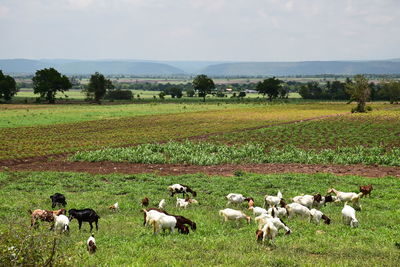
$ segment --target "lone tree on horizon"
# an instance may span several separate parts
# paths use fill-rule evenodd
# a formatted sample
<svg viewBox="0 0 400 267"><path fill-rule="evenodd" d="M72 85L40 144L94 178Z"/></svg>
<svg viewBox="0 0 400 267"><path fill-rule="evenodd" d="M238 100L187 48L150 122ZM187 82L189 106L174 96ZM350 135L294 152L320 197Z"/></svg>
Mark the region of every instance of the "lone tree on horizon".
<svg viewBox="0 0 400 267"><path fill-rule="evenodd" d="M107 89L114 89L114 85L112 84L111 80L105 78L103 74L101 74L98 72L94 73L96 74L91 75L91 77L88 85L85 91L88 98L94 98L94 99L97 103L101 103L101 99L104 98L105 95L107 91Z"/></svg>
<svg viewBox="0 0 400 267"><path fill-rule="evenodd" d="M44 98L51 104L55 103L55 96L58 91L63 93L73 87L67 76L61 75L58 71L53 68L46 68L41 70L36 71L35 75L32 79L34 92L36 94L40 94L41 97Z"/></svg>
<svg viewBox="0 0 400 267"><path fill-rule="evenodd" d="M4 73L0 69L0 98L4 98L5 101L10 101L12 98L18 91L15 80L11 76L2 74Z"/></svg>
<svg viewBox="0 0 400 267"><path fill-rule="evenodd" d="M215 87L215 85L212 79L208 78L206 75L202 74L197 76L196 76L193 81L193 85L194 89L198 92L198 96L201 97L203 97L203 102L205 102L206 95L211 93L211 92Z"/></svg>
<svg viewBox="0 0 400 267"><path fill-rule="evenodd" d="M349 93L351 97L349 103L353 101L358 101L357 106L356 108L351 111L353 112L359 112L361 113L366 112L365 105L366 107L366 103L369 99L371 92L370 85L369 87L368 79L363 75L358 74L354 78L354 82L350 82L346 83L347 92Z"/></svg>
<svg viewBox="0 0 400 267"><path fill-rule="evenodd" d="M263 94L263 96L268 95L269 101L273 101L271 100L277 98L281 90L281 85L282 81L274 77L272 78L265 79L262 81L258 82L258 83L256 87L256 92L257 90L259 94Z"/></svg>

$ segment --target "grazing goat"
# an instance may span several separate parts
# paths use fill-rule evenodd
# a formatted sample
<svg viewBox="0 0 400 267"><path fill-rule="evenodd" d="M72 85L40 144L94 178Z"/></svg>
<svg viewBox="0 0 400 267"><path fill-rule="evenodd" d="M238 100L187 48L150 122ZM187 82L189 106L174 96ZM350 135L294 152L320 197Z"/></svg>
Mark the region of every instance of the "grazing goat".
<svg viewBox="0 0 400 267"><path fill-rule="evenodd" d="M253 198L249 198L248 203L249 210L251 207L254 207L254 199Z"/></svg>
<svg viewBox="0 0 400 267"><path fill-rule="evenodd" d="M89 238L88 237L87 244L87 249L90 254L91 254L95 253L97 248L96 243L93 232Z"/></svg>
<svg viewBox="0 0 400 267"><path fill-rule="evenodd" d="M351 206L347 205L347 201L344 205L344 207L341 212L342 214L342 219L344 224L349 225L353 228L358 227L359 223L355 216L356 211Z"/></svg>
<svg viewBox="0 0 400 267"><path fill-rule="evenodd" d="M258 243L259 242L265 242L266 238L268 241L274 242L274 240L278 233L278 229L276 228L272 222L268 221L261 230L256 230L256 235Z"/></svg>
<svg viewBox="0 0 400 267"><path fill-rule="evenodd" d="M119 205L117 201L116 203L110 206L109 207L110 210L114 212L120 211L119 210Z"/></svg>
<svg viewBox="0 0 400 267"><path fill-rule="evenodd" d="M149 204L149 198L146 197L142 199L141 202L142 207L147 207Z"/></svg>
<svg viewBox="0 0 400 267"><path fill-rule="evenodd" d="M270 216L264 214L255 218L256 223L258 223L258 229L261 230L264 226L264 225L271 221L278 230L283 229L284 229L286 234L290 234L291 232L290 228L279 218L274 218Z"/></svg>
<svg viewBox="0 0 400 267"><path fill-rule="evenodd" d="M270 208L274 206L278 206L280 203L282 199L282 193L279 191L277 195L278 196L273 196L265 195L264 200L264 206L266 207L268 206Z"/></svg>
<svg viewBox="0 0 400 267"><path fill-rule="evenodd" d="M90 225L90 231L92 231L93 227L92 223L95 222L96 228L97 231L98 229L98 221L100 217L93 209L88 209L90 208L86 209L79 210L75 209L70 209L68 212L71 222L74 218L78 220L79 226L79 230L81 229L82 223L83 222L88 222Z"/></svg>
<svg viewBox="0 0 400 267"><path fill-rule="evenodd" d="M228 200L227 205L232 204L240 204L244 201L253 201L253 205L254 203L254 202L253 198L247 198L242 195L242 194L231 193L226 196L227 200Z"/></svg>
<svg viewBox="0 0 400 267"><path fill-rule="evenodd" d="M165 209L166 203L165 199L163 199L159 202L158 207L160 209Z"/></svg>
<svg viewBox="0 0 400 267"><path fill-rule="evenodd" d="M53 209L57 206L55 205L62 205L64 208L67 204L67 203L65 199L65 196L64 195L59 193L55 193L55 194L50 196L50 198L52 201L52 207Z"/></svg>
<svg viewBox="0 0 400 267"><path fill-rule="evenodd" d="M301 217L310 219L311 215L310 210L306 207L300 204L296 203L291 203L285 206L288 212L288 218L290 219L294 217L294 215L300 215Z"/></svg>
<svg viewBox="0 0 400 267"><path fill-rule="evenodd" d="M55 222L54 227L55 231L68 232L69 232L69 223L70 221L67 216L63 215L58 215L60 216L55 215L54 218Z"/></svg>
<svg viewBox="0 0 400 267"><path fill-rule="evenodd" d="M252 207L254 206L248 208L248 209L253 211L253 214L256 216L258 216L265 213L269 213L268 212L266 209L259 207Z"/></svg>
<svg viewBox="0 0 400 267"><path fill-rule="evenodd" d="M182 233L186 234L186 230L188 234L189 232L187 228L187 230L183 227L180 226L183 225L189 225L193 231L197 229L197 227L196 223L188 219L183 216L177 215L173 215L166 212L166 211L154 208L150 208L150 209L145 210L141 210L144 212L144 223L143 223L145 226L148 225L149 220L150 220L147 216L148 212L156 212L165 214L170 216L174 216L177 220L177 226L178 224L179 228L177 227L179 232ZM154 215L158 217L159 216L155 213L156 214L150 214L150 216L154 216Z"/></svg>
<svg viewBox="0 0 400 267"><path fill-rule="evenodd" d="M366 196L366 195L370 196L371 192L373 189L373 188L372 184L368 184L370 185L361 186L359 187L360 191L363 195L361 196Z"/></svg>
<svg viewBox="0 0 400 267"><path fill-rule="evenodd" d="M319 207L325 204L325 197L322 197L321 194L318 194L314 195L305 195L297 196L292 199L293 201L294 202L302 205L310 209L314 206Z"/></svg>
<svg viewBox="0 0 400 267"><path fill-rule="evenodd" d="M241 211L227 208L228 209L221 210L219 211L219 215L223 217L225 222L229 220L235 220L237 221L241 219L246 219L249 224L251 220L251 218L252 217L248 216Z"/></svg>
<svg viewBox="0 0 400 267"><path fill-rule="evenodd" d="M183 197L189 193L191 193L193 197L196 197L197 195L197 193L191 189L191 188L186 185L178 184L174 184L170 186L168 186L168 190L170 191L171 197L178 193L182 193Z"/></svg>
<svg viewBox="0 0 400 267"><path fill-rule="evenodd" d="M269 208L267 212L273 217L277 217L279 218L286 217L288 216L288 212L286 208L278 207L271 207L273 208Z"/></svg>
<svg viewBox="0 0 400 267"><path fill-rule="evenodd" d="M188 205L194 203L198 203L197 200L189 198L183 199L177 197L176 207L184 208L186 209Z"/></svg>
<svg viewBox="0 0 400 267"><path fill-rule="evenodd" d="M329 225L331 220L325 215L320 211L316 209L311 209L310 212L311 216L310 220L314 222L314 223L319 225L321 219L323 219L325 224Z"/></svg>
<svg viewBox="0 0 400 267"><path fill-rule="evenodd" d="M336 200L335 202L347 202L351 201L355 206L357 208L360 210L361 210L361 205L359 202L360 197L364 194L362 193L357 193L359 194L352 192L342 192L338 191L333 188L332 188L327 191L328 194L332 193L336 194L337 199Z"/></svg>
<svg viewBox="0 0 400 267"><path fill-rule="evenodd" d="M64 215L66 214L66 210L65 209L61 209L53 211L44 210L38 209L37 209L33 211L33 212L29 210L28 212L31 214L31 227L35 225L36 225L37 221L39 220L49 222L54 222L54 216Z"/></svg>
<svg viewBox="0 0 400 267"><path fill-rule="evenodd" d="M164 214L163 214L156 219L151 219L149 220L149 224L153 225L154 230L153 234L158 234L162 228L164 231L165 229L169 229L171 234L172 232L173 234L175 228L177 224L177 221L175 217Z"/></svg>

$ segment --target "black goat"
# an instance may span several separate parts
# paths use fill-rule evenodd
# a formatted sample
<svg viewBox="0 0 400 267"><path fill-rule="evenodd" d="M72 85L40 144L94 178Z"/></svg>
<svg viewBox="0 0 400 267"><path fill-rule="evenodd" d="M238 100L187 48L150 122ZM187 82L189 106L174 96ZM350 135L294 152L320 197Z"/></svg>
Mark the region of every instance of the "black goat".
<svg viewBox="0 0 400 267"><path fill-rule="evenodd" d="M79 226L79 231L81 228L82 222L89 222L90 226L90 231L92 231L93 227L92 223L95 222L96 226L96 230L98 230L98 219L101 217L97 215L97 213L92 209L84 209L80 210L74 209L70 209L68 212L70 221L75 218L76 219L78 220Z"/></svg>
<svg viewBox="0 0 400 267"><path fill-rule="evenodd" d="M65 199L65 196L63 194L59 193L55 193L55 194L50 196L50 198L52 201L52 208L55 208L57 204L58 205L62 205L64 208L67 204L67 203Z"/></svg>

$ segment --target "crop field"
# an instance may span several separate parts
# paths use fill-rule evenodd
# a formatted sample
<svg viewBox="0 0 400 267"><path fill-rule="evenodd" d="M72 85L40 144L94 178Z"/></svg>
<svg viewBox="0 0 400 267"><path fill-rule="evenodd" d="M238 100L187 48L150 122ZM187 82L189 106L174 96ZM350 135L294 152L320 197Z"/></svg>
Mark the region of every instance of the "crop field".
<svg viewBox="0 0 400 267"><path fill-rule="evenodd" d="M28 172L14 173L2 172L0 176L1 195L0 204L1 265L10 266L10 259L22 262L29 260L28 247L33 236L40 237L35 240L35 248L41 248L41 242L51 242L55 236L58 242L54 265L117 266L125 265L176 266L198 265L203 266L228 265L283 266L313 265L358 266L368 257L368 266L397 266L399 259L400 226L398 222L400 200L398 196L400 182L397 178L374 179L351 176L339 177L331 175L256 175L243 173L235 177L211 177L200 174L194 175L160 177L153 175L94 175L71 173L42 173ZM330 225L316 225L298 218L284 220L292 231L292 235L284 235L281 231L274 244L258 244L255 239L256 225L252 220L251 224L230 222L222 223L217 211L226 207L225 194L236 192L253 197L257 206L261 206L265 194L275 195L279 189L286 200L299 194L320 192L324 194L329 187L345 191L357 191L358 185L373 183L374 189L370 198L361 198L362 210L356 213L361 226L353 229L342 224L340 212L343 204L328 204L321 209L332 221ZM29 229L30 218L26 210L38 208L51 209L49 196L55 192L64 192L68 203L67 208L93 208L100 214L99 231L94 231L98 250L93 256L87 253L85 243L90 234L88 224L84 223L80 232L76 220L71 221L70 235L57 235L48 231L49 223L41 223L38 230ZM167 201L166 211L182 215L197 223L197 230L187 235L162 233L156 237L152 233L152 229L143 227L143 216L139 202L146 195L153 207L164 197ZM166 186L177 182L189 184L197 191L199 204L190 206L185 210L175 208L175 198L170 198ZM48 259L52 247L37 251L36 263L40 265ZM107 207L118 200L121 211L113 214ZM9 249L12 240L24 237L25 241L16 243L13 249ZM244 205L235 207L252 216ZM13 258L11 252L19 256Z"/></svg>
<svg viewBox="0 0 400 267"><path fill-rule="evenodd" d="M270 126L282 123L295 121L324 116L347 113L351 106L343 104L335 104L330 105L322 104L293 104L240 106L222 105L211 106L211 110L207 111L208 105L200 112L186 112L187 108L196 110L196 106L168 105L170 109L180 113L123 117L132 114L154 113L150 104L148 111L139 110L142 106L131 105L126 107L117 105L109 107L85 106L80 110L79 106L71 113L76 115L67 116L65 120L74 121L85 120L85 114L90 113L91 107L94 114L98 111L104 112L106 117L113 113L122 118L95 119L102 115L94 115L91 121L58 124L58 119L52 119L65 117L66 111L53 115L52 109L57 109L49 106L49 110L37 108L32 110L33 114L38 114L38 120L27 118L15 123L17 125L33 125L26 127L9 127L0 129L0 136L3 148L0 152L0 159L11 159L47 155L85 150L96 149L108 146L112 147L132 145L144 143L165 141L202 135L233 131L248 128ZM19 117L26 113L26 109L6 110L3 121L15 112ZM158 111L167 113L169 109L164 106ZM377 104L377 108L383 105ZM158 105L153 108L157 110Z"/></svg>
<svg viewBox="0 0 400 267"><path fill-rule="evenodd" d="M214 143L239 144L245 144L250 140L255 143L263 144L267 147L276 147L281 148L289 145L292 146L305 149L319 149L343 147L365 146L370 147L383 147L388 149L396 147L400 147L400 107L387 110L377 110L373 112L364 114L353 114L349 116L339 116L316 121L311 121L294 124L280 125L275 127L252 130L244 132L227 133L219 135L210 136L207 141Z"/></svg>

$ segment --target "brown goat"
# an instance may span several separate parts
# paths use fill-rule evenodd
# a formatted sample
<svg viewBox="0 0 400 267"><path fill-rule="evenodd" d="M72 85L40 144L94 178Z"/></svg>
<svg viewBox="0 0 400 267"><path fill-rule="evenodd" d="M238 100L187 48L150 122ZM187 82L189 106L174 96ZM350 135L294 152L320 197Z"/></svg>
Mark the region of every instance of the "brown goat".
<svg viewBox="0 0 400 267"><path fill-rule="evenodd" d="M33 212L29 210L28 212L31 214L31 227L35 225L36 225L37 221L39 220L49 222L54 222L54 216L58 216L62 214L64 215L66 214L66 210L65 209L61 209L53 211L44 210L38 209L37 209L33 211Z"/></svg>
<svg viewBox="0 0 400 267"><path fill-rule="evenodd" d="M370 197L371 192L373 189L373 188L372 184L370 184L368 185L360 186L359 188L361 193L364 194L361 196L364 196L369 195Z"/></svg>
<svg viewBox="0 0 400 267"><path fill-rule="evenodd" d="M149 199L146 197L142 199L141 202L142 207L147 207L149 204Z"/></svg>

